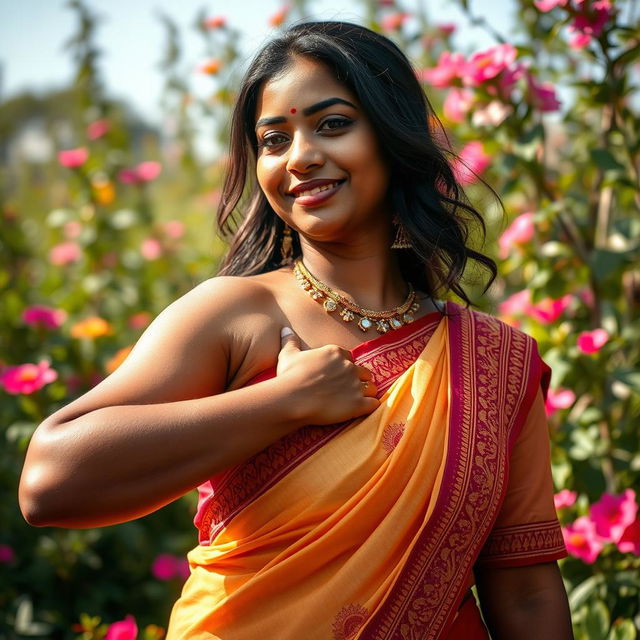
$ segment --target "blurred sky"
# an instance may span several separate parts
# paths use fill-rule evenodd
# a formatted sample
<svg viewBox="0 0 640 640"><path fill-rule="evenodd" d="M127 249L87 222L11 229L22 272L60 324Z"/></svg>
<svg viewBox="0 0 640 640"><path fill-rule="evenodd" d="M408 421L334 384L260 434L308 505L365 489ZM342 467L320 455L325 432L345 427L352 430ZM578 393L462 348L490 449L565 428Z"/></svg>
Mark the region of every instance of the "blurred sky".
<svg viewBox="0 0 640 640"><path fill-rule="evenodd" d="M157 67L164 43L164 29L156 16L160 10L171 16L180 26L187 64L190 73L202 58L203 39L193 29L194 20L200 9L205 8L209 16L224 15L230 24L243 32L241 47L248 58L273 32L268 26L268 19L283 3L279 0L233 0L207 2L202 0L89 0L86 4L103 17L96 39L103 52L99 65L110 96L122 98L150 123L158 124L160 120L159 103L163 79ZM72 78L73 67L69 52L64 50L64 45L76 28L76 16L66 5L66 0L0 0L0 102L24 89L37 90L66 86ZM402 4L409 11L421 3L433 23L454 22L460 26L454 38L458 48L464 50L489 46L495 42L481 29L468 26L468 21L450 0L408 0ZM485 17L492 26L504 34L510 34L510 19L516 5L511 0L468 0L474 13ZM358 21L363 12L362 4L354 0L315 0L310 4L316 18ZM198 93L198 83L210 81L193 73L194 92Z"/></svg>

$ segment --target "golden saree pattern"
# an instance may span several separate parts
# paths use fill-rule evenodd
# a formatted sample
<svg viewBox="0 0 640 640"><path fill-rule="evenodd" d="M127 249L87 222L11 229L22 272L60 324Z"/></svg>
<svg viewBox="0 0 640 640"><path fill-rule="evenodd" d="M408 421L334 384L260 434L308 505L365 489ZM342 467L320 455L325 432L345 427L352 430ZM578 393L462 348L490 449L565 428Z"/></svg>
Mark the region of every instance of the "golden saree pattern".
<svg viewBox="0 0 640 640"><path fill-rule="evenodd" d="M381 397L381 405L371 416L338 426L303 428L203 486L196 520L201 542L189 555L192 573L172 614L168 638L215 638L245 640L260 637L353 640L409 638L446 638L464 617L480 630L482 625L466 597L476 559L498 555L501 562L543 562L565 554L557 545L558 522L527 523L515 532L504 507L509 506L509 458L547 373L532 339L490 317L448 303L446 318L435 313L354 349L354 361L371 369ZM490 536L496 521L507 523L502 538L497 530Z"/></svg>

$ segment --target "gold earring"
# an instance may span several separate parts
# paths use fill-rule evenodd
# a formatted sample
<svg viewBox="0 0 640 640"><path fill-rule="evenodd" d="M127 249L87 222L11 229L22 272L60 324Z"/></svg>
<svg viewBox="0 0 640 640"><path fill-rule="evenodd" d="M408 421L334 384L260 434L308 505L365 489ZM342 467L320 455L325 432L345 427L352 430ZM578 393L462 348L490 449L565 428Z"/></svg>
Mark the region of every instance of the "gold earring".
<svg viewBox="0 0 640 640"><path fill-rule="evenodd" d="M402 224L396 216L393 221L396 226L396 235L392 245L391 246L392 249L408 249L412 248L411 241Z"/></svg>
<svg viewBox="0 0 640 640"><path fill-rule="evenodd" d="M293 242L291 230L289 226L285 224L283 232L283 236L281 246L281 266L286 266L284 265L290 264L293 258Z"/></svg>

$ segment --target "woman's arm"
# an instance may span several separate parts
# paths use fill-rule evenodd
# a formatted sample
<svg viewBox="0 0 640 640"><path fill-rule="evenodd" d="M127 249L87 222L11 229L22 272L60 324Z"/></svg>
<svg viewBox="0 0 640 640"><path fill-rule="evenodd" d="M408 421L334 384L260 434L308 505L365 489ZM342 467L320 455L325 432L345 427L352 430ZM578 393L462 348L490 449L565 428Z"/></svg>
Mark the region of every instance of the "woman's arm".
<svg viewBox="0 0 640 640"><path fill-rule="evenodd" d="M300 352L294 337L287 338L279 357L278 327L274 327L275 345L270 355L278 360L278 377L225 393L232 340L228 336L239 318L250 324L253 305L263 309L268 300L259 300L260 291L246 291L249 285L235 281L231 285L222 279L201 285L165 310L145 333L123 365L102 383L46 420L37 428L28 450L19 490L20 507L27 521L38 526L92 527L118 523L147 514L190 490L213 475L245 459L304 424L330 424L371 412L379 403L375 398L363 396L361 381L371 374L350 362L348 354L334 346ZM375 386L369 383L367 395L375 394Z"/></svg>
<svg viewBox="0 0 640 640"><path fill-rule="evenodd" d="M476 579L482 612L490 633L492 640L569 640L573 639L570 613L566 593L557 563L551 562L520 567L493 569L485 568L476 571Z"/></svg>

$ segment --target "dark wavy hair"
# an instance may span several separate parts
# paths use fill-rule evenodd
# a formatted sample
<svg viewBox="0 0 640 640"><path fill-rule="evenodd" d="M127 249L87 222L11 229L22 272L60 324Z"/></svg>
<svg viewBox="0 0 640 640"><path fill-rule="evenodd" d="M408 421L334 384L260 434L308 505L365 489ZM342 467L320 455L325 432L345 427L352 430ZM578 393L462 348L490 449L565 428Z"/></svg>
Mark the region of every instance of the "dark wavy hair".
<svg viewBox="0 0 640 640"><path fill-rule="evenodd" d="M280 248L285 225L268 203L255 178L257 143L254 127L259 93L264 83L286 70L297 56L313 59L327 66L356 97L373 126L390 172L388 199L396 220L405 230L411 241L412 249L398 249L402 275L417 288L433 296L452 291L468 304L472 304L460 283L470 258L490 273L485 292L496 277L497 269L493 260L469 246L471 227L479 225L483 241L486 231L482 217L470 203L456 180L449 161L454 156L448 146L446 135L407 58L392 41L366 28L352 23L329 21L303 23L291 27L266 45L255 57L246 73L232 114L229 165L223 188L217 219L221 234L230 240L230 247L221 264L219 275L254 275L281 267ZM300 242L294 230L294 257L300 256ZM239 220L239 208L245 210Z"/></svg>

